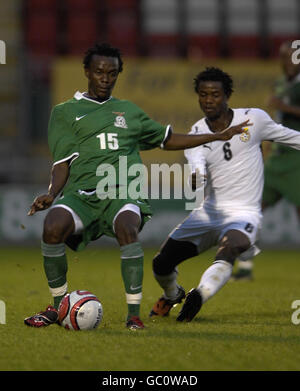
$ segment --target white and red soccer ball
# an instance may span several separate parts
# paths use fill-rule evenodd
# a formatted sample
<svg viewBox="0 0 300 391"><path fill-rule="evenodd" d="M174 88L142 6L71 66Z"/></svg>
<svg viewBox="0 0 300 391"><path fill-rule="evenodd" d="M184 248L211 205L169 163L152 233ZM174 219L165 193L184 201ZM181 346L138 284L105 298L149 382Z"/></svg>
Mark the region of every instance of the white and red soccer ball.
<svg viewBox="0 0 300 391"><path fill-rule="evenodd" d="M59 321L61 325L67 329L74 330L91 330L97 328L102 320L103 312L102 306L100 302L96 296L90 292L85 290L78 290L72 292L65 295L61 301L58 311Z"/></svg>

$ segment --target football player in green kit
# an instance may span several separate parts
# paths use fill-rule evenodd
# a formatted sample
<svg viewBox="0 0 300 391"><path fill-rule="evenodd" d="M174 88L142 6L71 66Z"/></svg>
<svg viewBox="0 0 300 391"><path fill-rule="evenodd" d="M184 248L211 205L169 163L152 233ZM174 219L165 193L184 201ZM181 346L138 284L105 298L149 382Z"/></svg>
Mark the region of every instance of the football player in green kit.
<svg viewBox="0 0 300 391"><path fill-rule="evenodd" d="M299 220L300 222L300 159L298 151L283 145L277 144L272 145L270 156L266 158L264 171L265 179L262 204L263 210L270 206L274 206L281 198L288 200L291 203L296 206ZM276 82L274 90L274 94L270 99L269 105L276 110L277 118L278 122L289 128L300 131L300 64L293 62L293 54L295 50L292 46L292 41L286 41L281 45L279 53L283 74ZM239 281L247 281L253 279L253 269L254 263L252 257L247 257L239 260L237 271L232 275L232 280Z"/></svg>
<svg viewBox="0 0 300 391"><path fill-rule="evenodd" d="M124 284L128 311L126 326L130 329L141 329L145 327L139 317L142 294L143 266L143 251L137 235L152 214L147 200L118 197L124 187L134 180L134 175L126 178L127 183L120 183L118 174L111 187L117 197L102 199L96 190L99 179L97 168L109 164L119 171L119 158L126 155L128 167L141 162L139 151L160 147L167 150L176 150L189 148L216 140L227 140L238 133L242 133L248 121L215 134L189 135L173 133L170 125L164 126L152 120L138 107L129 101L115 98L111 94L123 65L119 50L107 44L97 44L86 52L84 59L84 71L88 81L88 91L84 93L76 92L73 98L53 108L49 123L48 136L49 146L53 159L50 184L47 194L36 197L28 214L32 215L36 212L51 207L45 218L41 246L44 262L44 268L50 290L54 303L45 310L25 319L25 324L35 327L44 327L58 322L58 307L62 298L67 292L67 261L65 253L65 243L75 251L83 249L90 241L105 235L116 238L120 246L121 256L121 272Z"/></svg>

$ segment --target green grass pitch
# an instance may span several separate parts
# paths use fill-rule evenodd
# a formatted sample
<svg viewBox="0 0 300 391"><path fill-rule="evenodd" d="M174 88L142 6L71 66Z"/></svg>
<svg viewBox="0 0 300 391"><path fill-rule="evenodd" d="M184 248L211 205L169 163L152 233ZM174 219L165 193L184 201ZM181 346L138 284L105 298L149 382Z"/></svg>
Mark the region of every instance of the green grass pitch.
<svg viewBox="0 0 300 391"><path fill-rule="evenodd" d="M214 297L203 306L197 318L191 323L177 323L175 319L180 307L174 308L169 317L152 320L148 318L148 313L161 292L152 275L151 262L155 250L145 249L144 284L141 316L146 326L146 330L132 331L125 329L126 306L123 284L121 279L119 253L118 249L104 249L93 247L81 253L68 252L69 266L68 278L69 290L88 289L97 295L102 303L104 312L103 320L98 329L91 331L68 331L56 325L41 329L28 328L22 323L25 317L43 309L51 300L43 270L39 249L17 248L1 249L0 298L6 305L6 324L0 324L0 370L13 371L41 370L156 371L264 370L300 370L300 325L294 325L291 321L293 310L290 303L300 299L300 272L299 251L265 251L256 258L254 281L229 283ZM198 284L200 276L213 259L214 253L208 252L179 266L179 282L188 290Z"/></svg>

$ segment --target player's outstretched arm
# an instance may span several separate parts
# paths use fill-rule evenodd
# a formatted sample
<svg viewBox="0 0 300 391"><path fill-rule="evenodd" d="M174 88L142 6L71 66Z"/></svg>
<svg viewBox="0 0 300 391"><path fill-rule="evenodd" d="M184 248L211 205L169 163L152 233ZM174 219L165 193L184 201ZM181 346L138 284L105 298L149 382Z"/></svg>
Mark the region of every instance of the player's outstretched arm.
<svg viewBox="0 0 300 391"><path fill-rule="evenodd" d="M51 178L47 194L41 195L35 198L29 210L28 215L30 216L39 211L47 209L51 206L54 200L63 188L66 183L69 176L69 166L68 162L63 162L53 166L51 173Z"/></svg>
<svg viewBox="0 0 300 391"><path fill-rule="evenodd" d="M172 133L170 137L164 145L164 150L176 150L192 148L200 145L220 140L225 141L231 139L234 135L239 134L244 132L244 127L253 125L249 123L249 120L219 132L209 134L191 135Z"/></svg>

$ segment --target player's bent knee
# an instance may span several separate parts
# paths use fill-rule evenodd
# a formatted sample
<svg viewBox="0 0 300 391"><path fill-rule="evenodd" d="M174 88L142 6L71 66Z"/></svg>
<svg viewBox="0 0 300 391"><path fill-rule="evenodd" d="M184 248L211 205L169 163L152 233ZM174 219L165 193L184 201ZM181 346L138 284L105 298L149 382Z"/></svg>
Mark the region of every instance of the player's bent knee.
<svg viewBox="0 0 300 391"><path fill-rule="evenodd" d="M132 243L138 241L138 227L133 225L126 225L128 226L119 227L116 231L116 236L118 241L120 245L124 245Z"/></svg>
<svg viewBox="0 0 300 391"><path fill-rule="evenodd" d="M44 226L43 235L43 239L45 243L51 244L55 244L63 242L63 231L61 227L60 227L58 223L46 222L45 222Z"/></svg>
<svg viewBox="0 0 300 391"><path fill-rule="evenodd" d="M118 215L114 224L114 230L118 241L121 246L132 243L138 241L138 236L140 224L140 216L132 211L124 211Z"/></svg>
<svg viewBox="0 0 300 391"><path fill-rule="evenodd" d="M54 244L63 243L67 238L74 230L74 224L73 219L70 213L66 211L59 211L58 214L56 210L53 210L48 213L45 219L44 223L43 234L43 242L50 244ZM67 212L68 214L64 213Z"/></svg>
<svg viewBox="0 0 300 391"><path fill-rule="evenodd" d="M225 260L233 264L235 260L240 254L249 249L251 245L250 241L247 236L241 233L240 235L231 236L226 234L222 239L215 260Z"/></svg>
<svg viewBox="0 0 300 391"><path fill-rule="evenodd" d="M158 275L167 275L171 273L174 269L174 268L173 264L163 257L161 253L158 253L154 258L152 262L152 268L154 273Z"/></svg>
<svg viewBox="0 0 300 391"><path fill-rule="evenodd" d="M171 273L175 268L179 264L185 260L194 256L198 255L197 247L193 243L185 241L179 241L169 238L163 246L160 251L153 260L152 265L154 273L158 275L167 275Z"/></svg>
<svg viewBox="0 0 300 391"><path fill-rule="evenodd" d="M54 223L52 222L45 222L44 226L43 237L44 242L50 244L54 244L63 243L66 239L68 236L63 226L60 225L59 222Z"/></svg>

